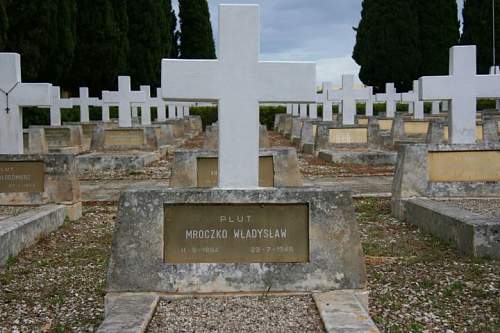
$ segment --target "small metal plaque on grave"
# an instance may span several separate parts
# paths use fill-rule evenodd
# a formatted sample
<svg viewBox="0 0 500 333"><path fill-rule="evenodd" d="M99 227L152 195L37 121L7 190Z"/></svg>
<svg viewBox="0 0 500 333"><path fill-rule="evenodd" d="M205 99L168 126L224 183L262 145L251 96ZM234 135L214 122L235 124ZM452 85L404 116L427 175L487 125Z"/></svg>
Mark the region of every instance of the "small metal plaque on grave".
<svg viewBox="0 0 500 333"><path fill-rule="evenodd" d="M309 208L307 204L167 204L165 210L164 244L165 248L164 257L166 263L174 264L191 263L304 263L309 261Z"/></svg>
<svg viewBox="0 0 500 333"><path fill-rule="evenodd" d="M43 161L26 161L12 162L0 162L0 193L31 193L44 192L44 180L45 176L44 165Z"/></svg>
<svg viewBox="0 0 500 333"><path fill-rule="evenodd" d="M218 158L213 157L201 157L197 159L197 181L198 187L205 188L216 187L218 184ZM274 187L274 162L272 156L264 156L259 158L259 187Z"/></svg>

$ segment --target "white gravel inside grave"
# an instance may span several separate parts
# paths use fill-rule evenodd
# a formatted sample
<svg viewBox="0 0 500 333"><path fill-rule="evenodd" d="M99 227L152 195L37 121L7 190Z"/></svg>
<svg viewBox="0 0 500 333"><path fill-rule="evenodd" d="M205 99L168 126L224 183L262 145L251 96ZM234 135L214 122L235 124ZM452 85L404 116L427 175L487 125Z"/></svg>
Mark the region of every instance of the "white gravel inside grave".
<svg viewBox="0 0 500 333"><path fill-rule="evenodd" d="M473 212L481 215L488 218L496 218L500 219L500 199L458 199L456 200L444 200L447 204Z"/></svg>
<svg viewBox="0 0 500 333"><path fill-rule="evenodd" d="M286 332L325 332L322 322L315 304L311 296L292 296L282 297L235 297L213 298L193 298L174 300L161 300L155 314L148 328L148 333L165 332Z"/></svg>

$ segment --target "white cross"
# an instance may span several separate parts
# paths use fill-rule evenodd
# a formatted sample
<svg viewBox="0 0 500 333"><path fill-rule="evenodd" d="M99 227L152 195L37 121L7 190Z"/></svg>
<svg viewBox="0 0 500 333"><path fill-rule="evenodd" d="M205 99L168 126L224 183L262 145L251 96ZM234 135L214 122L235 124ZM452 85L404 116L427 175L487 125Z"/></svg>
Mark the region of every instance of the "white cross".
<svg viewBox="0 0 500 333"><path fill-rule="evenodd" d="M102 121L105 122L110 122L110 113L109 109L110 105L109 103L105 103L104 99L104 95L108 93L108 91L102 91Z"/></svg>
<svg viewBox="0 0 500 333"><path fill-rule="evenodd" d="M477 75L476 58L476 46L453 46L450 52L450 76L421 77L420 82L421 94L420 98L424 100L451 100L451 113L448 118L451 144L471 144L476 142L476 104L478 98L496 98L500 97L500 75Z"/></svg>
<svg viewBox="0 0 500 333"><path fill-rule="evenodd" d="M188 103L184 103L182 106L182 111L183 117L189 117L190 115L190 108L192 106Z"/></svg>
<svg viewBox="0 0 500 333"><path fill-rule="evenodd" d="M367 87L366 87L368 91L368 98L365 102L365 115L369 117L372 117L373 115L373 106L376 101L375 95L373 93L373 87L369 86Z"/></svg>
<svg viewBox="0 0 500 333"><path fill-rule="evenodd" d="M291 115L292 113L293 105L291 104L286 104L286 114L287 114Z"/></svg>
<svg viewBox="0 0 500 333"><path fill-rule="evenodd" d="M491 66L490 69L490 75L500 75L500 67L498 66ZM499 110L500 108L500 99L496 99L495 101L496 103L496 107L495 105L496 110Z"/></svg>
<svg viewBox="0 0 500 333"><path fill-rule="evenodd" d="M432 101L432 109L431 114L434 115L438 115L440 112L440 101Z"/></svg>
<svg viewBox="0 0 500 333"><path fill-rule="evenodd" d="M318 94L317 95L317 103L318 103L322 104L323 110L323 121L332 121L333 119L333 103L328 98L328 89L333 86L331 82L323 82L322 85L322 93Z"/></svg>
<svg viewBox="0 0 500 333"><path fill-rule="evenodd" d="M180 60L164 59L162 66L162 80L163 96L176 99L219 101L219 186L225 188L258 187L259 162L259 103L274 102L313 102L315 98L315 63L259 62L260 46L260 17L258 5L219 5L219 50L217 60Z"/></svg>
<svg viewBox="0 0 500 333"><path fill-rule="evenodd" d="M356 107L356 101L363 100L367 100L369 97L369 89L365 88L355 89L354 84L354 75L342 75L342 88L338 90L328 89L328 99L332 101L340 102L342 111L342 119L343 125L355 125Z"/></svg>
<svg viewBox="0 0 500 333"><path fill-rule="evenodd" d="M310 104L309 105L309 118L312 119L317 119L317 105L316 103L312 103Z"/></svg>
<svg viewBox="0 0 500 333"><path fill-rule="evenodd" d="M89 89L86 87L81 87L79 90L79 98L73 98L73 105L80 106L80 122L85 123L90 122L89 110L89 106L103 106L99 98L89 98Z"/></svg>
<svg viewBox="0 0 500 333"><path fill-rule="evenodd" d="M299 104L292 104L292 116L296 117L299 116Z"/></svg>
<svg viewBox="0 0 500 333"><path fill-rule="evenodd" d="M61 108L69 109L73 108L73 100L70 98L60 98L60 87L56 86L51 86L51 95L50 118L50 126L61 126L62 122L61 121Z"/></svg>
<svg viewBox="0 0 500 333"><path fill-rule="evenodd" d="M146 98L144 91L131 91L131 80L129 76L118 76L118 91L103 91L103 102L109 105L118 105L119 109L119 127L132 127L131 104L134 103L144 103Z"/></svg>
<svg viewBox="0 0 500 333"><path fill-rule="evenodd" d="M151 91L150 86L145 85L141 85L140 87L140 91L144 92L145 96L145 101L142 103L140 103L141 111L141 123L143 126L147 126L151 125L151 108L152 104L151 95Z"/></svg>
<svg viewBox="0 0 500 333"><path fill-rule="evenodd" d="M400 97L397 93L395 88L394 83L386 83L385 93L381 94L377 94L376 97L377 102L385 102L386 104L386 117L389 118L393 118L395 114L396 110L396 103L400 98Z"/></svg>
<svg viewBox="0 0 500 333"><path fill-rule="evenodd" d="M302 120L303 119L307 118L308 114L307 104L300 104L299 107L300 113L299 111L299 116Z"/></svg>
<svg viewBox="0 0 500 333"><path fill-rule="evenodd" d="M21 107L30 106L40 106L49 107L51 103L51 85L44 83L21 83L21 64L20 55L15 53L0 53L0 147L0 154L23 154L24 149L23 144L22 114Z"/></svg>
<svg viewBox="0 0 500 333"><path fill-rule="evenodd" d="M413 110L408 113L413 113L414 119L424 119L424 102L419 99L420 93L419 81L416 79L413 83L413 90L409 92L401 94L401 101L409 103L409 110Z"/></svg>
<svg viewBox="0 0 500 333"><path fill-rule="evenodd" d="M172 103L169 103L168 106L168 117L169 119L173 119L177 118L176 109L176 105Z"/></svg>
<svg viewBox="0 0 500 333"><path fill-rule="evenodd" d="M156 107L157 111L157 121L162 122L166 121L166 103L163 99L161 95L161 88L157 88L157 92L156 95L157 97L149 99L151 100L151 105L152 107Z"/></svg>

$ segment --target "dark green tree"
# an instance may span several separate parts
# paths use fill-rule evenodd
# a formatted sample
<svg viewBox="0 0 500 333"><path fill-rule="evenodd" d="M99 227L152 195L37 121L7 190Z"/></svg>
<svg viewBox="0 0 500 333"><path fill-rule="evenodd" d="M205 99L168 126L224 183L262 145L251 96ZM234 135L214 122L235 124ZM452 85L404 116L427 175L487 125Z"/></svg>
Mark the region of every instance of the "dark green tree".
<svg viewBox="0 0 500 333"><path fill-rule="evenodd" d="M457 4L456 0L420 0L416 2L418 13L418 22L420 42L419 49L420 49L422 62L420 68L419 76L430 75L443 75L448 74L449 68L449 48L458 44L460 36Z"/></svg>
<svg viewBox="0 0 500 333"><path fill-rule="evenodd" d="M58 5L57 1L34 0L30 1L8 1L7 12L9 19L9 28L7 49L10 51L20 53L22 58L22 71L23 79L27 81L48 81L48 78L42 77L46 73L51 61L50 56L55 46L57 46L57 15Z"/></svg>
<svg viewBox="0 0 500 333"><path fill-rule="evenodd" d="M136 87L141 84L156 86L160 86L161 59L170 55L172 42L170 34L170 27L171 13L172 9L170 0L145 0L141 1L133 0L128 0L128 10L129 28L128 37L130 49L129 54L129 72L134 80Z"/></svg>
<svg viewBox="0 0 500 333"><path fill-rule="evenodd" d="M170 17L170 27L169 34L172 42L170 51L169 58L174 59L178 58L179 56L179 45L180 33L177 29L177 18L176 14L174 10L171 10Z"/></svg>
<svg viewBox="0 0 500 333"><path fill-rule="evenodd" d="M0 0L0 51L2 51L6 50L7 44L7 34L9 25L6 7L5 0Z"/></svg>
<svg viewBox="0 0 500 333"><path fill-rule="evenodd" d="M180 56L184 59L214 59L216 56L212 30L208 5L206 0L179 0L179 15L181 31L180 44Z"/></svg>
<svg viewBox="0 0 500 333"><path fill-rule="evenodd" d="M493 64L493 55L492 6L492 0L466 0L464 4L463 15L463 33L461 39L461 44L466 45L477 45L477 60L478 72L481 74L487 74L490 68ZM497 18L495 27L496 37L496 43L500 48L500 0L495 0L495 14ZM496 53L497 65L500 58L500 52L497 47Z"/></svg>
<svg viewBox="0 0 500 333"><path fill-rule="evenodd" d="M398 90L410 90L414 79L418 77L421 61L421 54L419 48L418 19L414 9L415 4L414 0L364 0L362 4L362 19L357 29L356 43L353 54L353 58L360 66L360 79L367 85L373 86L377 92L382 91L386 82L394 82Z"/></svg>
<svg viewBox="0 0 500 333"><path fill-rule="evenodd" d="M72 81L72 88L75 92L80 86L88 86L94 96L104 90L111 90L116 89L117 76L126 73L127 68L128 44L127 36L128 30L128 23L125 0L78 0L77 31L77 45L71 73Z"/></svg>

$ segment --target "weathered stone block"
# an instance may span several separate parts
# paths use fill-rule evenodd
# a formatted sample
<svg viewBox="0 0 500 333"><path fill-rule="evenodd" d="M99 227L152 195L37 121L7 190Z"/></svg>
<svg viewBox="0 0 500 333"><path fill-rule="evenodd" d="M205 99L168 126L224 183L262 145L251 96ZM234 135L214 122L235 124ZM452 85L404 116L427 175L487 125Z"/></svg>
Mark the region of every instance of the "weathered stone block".
<svg viewBox="0 0 500 333"><path fill-rule="evenodd" d="M145 188L128 190L121 195L117 222L115 229L108 273L107 292L141 292L146 291L188 293L234 292L281 291L329 291L339 289L363 289L366 285L366 276L359 231L355 220L350 191L328 188L275 188L250 190ZM165 212L169 205L199 205L208 204L233 205L292 204L307 204L309 213L309 262L287 263L207 263L173 264L165 261Z"/></svg>
<svg viewBox="0 0 500 333"><path fill-rule="evenodd" d="M214 124L210 126L207 126L205 130L204 149L218 149L219 143L219 139L218 141L219 135L218 124ZM259 130L259 144L261 149L270 148L270 143L269 141L267 129L265 125L260 125Z"/></svg>
<svg viewBox="0 0 500 333"><path fill-rule="evenodd" d="M177 150L174 154L174 158L172 170L171 186L175 188L183 188L198 187L200 176L199 163L200 159L217 158L218 152L214 150ZM278 148L276 149L265 149L260 151L260 157L272 157L272 175L274 186L279 187L302 186L302 179L300 173L297 154L294 148ZM208 175L217 179L217 169L214 174Z"/></svg>

